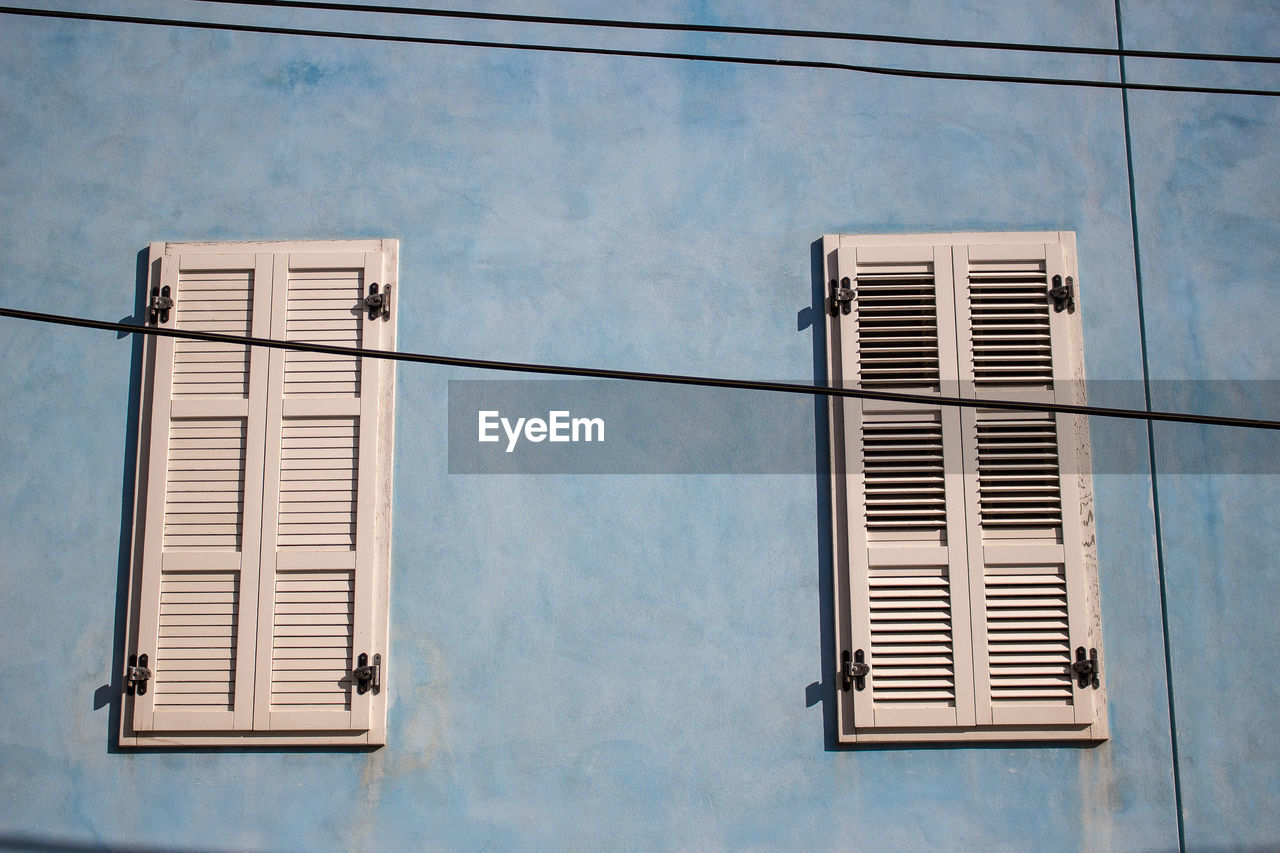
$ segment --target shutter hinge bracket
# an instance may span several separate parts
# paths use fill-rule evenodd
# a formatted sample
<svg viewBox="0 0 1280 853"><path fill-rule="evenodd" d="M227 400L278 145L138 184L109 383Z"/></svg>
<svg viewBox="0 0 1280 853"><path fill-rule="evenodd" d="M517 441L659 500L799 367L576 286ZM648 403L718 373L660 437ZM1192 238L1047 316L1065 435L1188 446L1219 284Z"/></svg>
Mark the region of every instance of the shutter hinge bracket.
<svg viewBox="0 0 1280 853"><path fill-rule="evenodd" d="M1073 313L1075 309L1074 292L1074 282L1072 276L1067 276L1064 284L1062 276L1056 274L1053 278L1053 283L1048 292L1048 296L1054 301L1054 312L1060 312L1065 309Z"/></svg>
<svg viewBox="0 0 1280 853"><path fill-rule="evenodd" d="M127 695L145 695L147 688L147 681L152 677L152 673L148 666L148 658L146 654L129 656L128 665L125 670L125 683Z"/></svg>
<svg viewBox="0 0 1280 853"><path fill-rule="evenodd" d="M850 287L851 283L849 277L844 277L838 282L834 279L830 281L831 295L829 311L833 315L842 314L847 315L851 313L851 308L856 292Z"/></svg>
<svg viewBox="0 0 1280 853"><path fill-rule="evenodd" d="M369 285L369 294L363 298L363 303L368 310L370 320L375 320L380 317L389 319L391 311L391 284L384 285L380 293L378 283L374 282Z"/></svg>
<svg viewBox="0 0 1280 853"><path fill-rule="evenodd" d="M863 650L859 649L851 655L847 649L842 652L842 682L841 689L847 692L853 687L860 691L864 689L866 676L870 673L870 667L865 661L865 655Z"/></svg>
<svg viewBox="0 0 1280 853"><path fill-rule="evenodd" d="M174 308L175 302L171 295L171 286L165 286L152 289L148 307L148 320L151 325L166 324L169 320L170 310Z"/></svg>
<svg viewBox="0 0 1280 853"><path fill-rule="evenodd" d="M357 693L362 695L371 690L375 695L380 692L381 654L373 655L371 664L367 653L361 653L357 659L357 667L351 672L356 684Z"/></svg>
<svg viewBox="0 0 1280 853"><path fill-rule="evenodd" d="M1096 689L1100 687L1100 666L1096 647L1089 649L1086 658L1086 649L1082 646L1076 649L1076 659L1070 667L1078 680L1078 687L1083 688L1091 687Z"/></svg>

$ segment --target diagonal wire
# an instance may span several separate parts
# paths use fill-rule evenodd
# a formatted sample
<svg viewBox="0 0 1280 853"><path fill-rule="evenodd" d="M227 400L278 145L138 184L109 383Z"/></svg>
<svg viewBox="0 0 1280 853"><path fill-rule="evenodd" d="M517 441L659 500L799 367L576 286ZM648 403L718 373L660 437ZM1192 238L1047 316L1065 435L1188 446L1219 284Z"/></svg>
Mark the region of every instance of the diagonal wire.
<svg viewBox="0 0 1280 853"><path fill-rule="evenodd" d="M752 380L740 380L714 377L470 358L362 348L148 326L0 307L0 316L31 321L133 334L253 346L276 349L510 372L622 380L882 401L925 405L1035 412L1049 412L1115 418L1251 428L1280 431L1280 421L1175 412L1154 411L1051 402L1034 402L871 390L863 388Z"/></svg>
<svg viewBox="0 0 1280 853"><path fill-rule="evenodd" d="M0 6L0 13L20 16L193 29L343 39L377 42L485 48L537 52L675 60L753 66L838 70L895 77L1074 87L1114 90L1129 90L1276 97L1280 97L1280 90L1122 82L1096 80L938 71L865 65L824 61L689 53L459 39L229 23L4 6Z"/></svg>
<svg viewBox="0 0 1280 853"><path fill-rule="evenodd" d="M353 12L503 22L544 24L565 26L742 35L754 35L823 40L835 40L973 49L1060 54L1246 63L1280 64L1280 56L1114 48L948 39L839 31L607 19L424 8L390 5L332 2L316 0L187 0L193 2L262 7Z"/></svg>

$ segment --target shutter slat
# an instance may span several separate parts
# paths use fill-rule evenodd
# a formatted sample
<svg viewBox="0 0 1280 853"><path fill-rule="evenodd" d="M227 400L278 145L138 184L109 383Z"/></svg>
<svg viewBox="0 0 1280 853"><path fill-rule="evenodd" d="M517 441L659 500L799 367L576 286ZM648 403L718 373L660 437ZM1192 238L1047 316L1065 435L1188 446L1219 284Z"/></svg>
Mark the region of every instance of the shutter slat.
<svg viewBox="0 0 1280 853"><path fill-rule="evenodd" d="M864 419L862 427L865 489L865 525L883 534L908 536L926 534L940 536L946 525L946 504L941 423L935 421L905 421L886 416L868 416Z"/></svg>
<svg viewBox="0 0 1280 853"><path fill-rule="evenodd" d="M354 610L354 573L348 569L327 572L277 573L273 638L271 705L349 707L351 690L350 671L352 655L351 641ZM322 680L317 677L297 675L322 671L340 673L340 677Z"/></svg>
<svg viewBox="0 0 1280 853"><path fill-rule="evenodd" d="M363 274L360 269L326 271L290 270L287 293L285 339L359 348L362 344L362 322ZM356 357L315 353L286 352L284 358L284 393L288 396L312 396L316 395L359 396L361 362Z"/></svg>
<svg viewBox="0 0 1280 853"><path fill-rule="evenodd" d="M1048 567L1037 572L1029 571L1023 574L987 574L987 629L989 649L991 696L992 704L1028 702L1068 705L1074 700L1070 675L1071 653L1066 605L1067 589L1063 567Z"/></svg>
<svg viewBox="0 0 1280 853"><path fill-rule="evenodd" d="M984 419L980 415L977 421L977 441L981 523L984 530L997 530L1001 528L1038 526L1052 529L1062 524L1056 421L1047 415L1038 419L1013 421Z"/></svg>
<svg viewBox="0 0 1280 853"><path fill-rule="evenodd" d="M971 361L974 384L979 387L1003 385L1021 387L1050 388L1053 376L1049 309L1047 297L1048 279L1045 261L981 260L969 259L967 291L971 324Z"/></svg>
<svg viewBox="0 0 1280 853"><path fill-rule="evenodd" d="M914 567L908 572L870 568L869 590L871 653L871 689L877 706L907 705L946 706L955 703L954 659L952 652L950 591L945 567Z"/></svg>
<svg viewBox="0 0 1280 853"><path fill-rule="evenodd" d="M925 273L903 271L900 275L889 271L858 268L855 283L859 356L859 383L866 387L883 386L939 389L938 325L934 278L931 269Z"/></svg>
<svg viewBox="0 0 1280 853"><path fill-rule="evenodd" d="M233 710L234 698L239 587L237 572L167 572L161 575L158 642L153 665L156 708L179 709L187 705L216 706L224 710ZM223 591L212 593L207 589L213 583Z"/></svg>
<svg viewBox="0 0 1280 853"><path fill-rule="evenodd" d="M239 271L183 272L178 274L175 324L176 328L241 336L249 336L252 326L252 298L254 270L247 269ZM173 345L173 393L175 397L204 396L244 397L248 395L249 354L248 347L177 339Z"/></svg>

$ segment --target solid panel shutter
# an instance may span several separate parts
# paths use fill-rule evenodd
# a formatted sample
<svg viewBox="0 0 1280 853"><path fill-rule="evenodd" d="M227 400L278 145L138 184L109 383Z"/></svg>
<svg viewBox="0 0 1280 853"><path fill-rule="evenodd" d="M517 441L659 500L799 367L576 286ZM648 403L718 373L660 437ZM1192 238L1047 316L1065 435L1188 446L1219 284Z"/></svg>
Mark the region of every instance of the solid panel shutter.
<svg viewBox="0 0 1280 853"><path fill-rule="evenodd" d="M854 725L859 729L875 727L972 725L974 718L969 632L968 579L964 572L965 536L960 467L954 455L959 446L959 416L952 408L848 400L844 402L851 648L862 652L871 668L864 691L853 690ZM936 393L956 374L950 247L920 246L840 248L837 254L838 275L848 277L855 292L852 313L841 318L842 376L867 389Z"/></svg>
<svg viewBox="0 0 1280 853"><path fill-rule="evenodd" d="M133 729L140 732L225 731L250 728L252 718L253 670L267 358L263 351L236 345L158 337L151 339L151 386L146 475L137 654L146 655L153 674L144 694L134 697ZM235 335L266 334L269 314L270 256L245 254L166 254L161 257L160 283L177 303L162 326Z"/></svg>
<svg viewBox="0 0 1280 853"><path fill-rule="evenodd" d="M978 724L1015 725L1092 723L1092 689L1077 687L1070 668L1075 647L1089 647L1085 601L1083 536L1075 455L1077 425L1074 416L965 408L961 419L966 458L972 460L966 475L976 700ZM1073 403L1070 334L1071 313L1054 311L1046 293L1055 276L1071 276L1061 243L957 247L955 251L956 305L962 393L979 397Z"/></svg>
<svg viewBox="0 0 1280 853"><path fill-rule="evenodd" d="M254 724L258 730L361 730L369 727L371 693L357 694L351 676L358 655L384 652L374 646L376 462L379 453L378 406L383 372L373 359L272 350L267 402L266 459L264 482L265 511L262 528L262 576L259 595L257 673ZM361 301L371 283L385 284L382 253L296 253L276 255L272 318L272 337L342 346L382 348L386 320L370 318Z"/></svg>

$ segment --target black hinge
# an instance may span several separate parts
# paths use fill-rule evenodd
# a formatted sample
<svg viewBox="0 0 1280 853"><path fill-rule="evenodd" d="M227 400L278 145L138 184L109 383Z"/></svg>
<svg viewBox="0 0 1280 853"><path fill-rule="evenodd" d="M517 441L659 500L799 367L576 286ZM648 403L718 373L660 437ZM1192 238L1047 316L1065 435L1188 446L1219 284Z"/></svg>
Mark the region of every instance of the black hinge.
<svg viewBox="0 0 1280 853"><path fill-rule="evenodd" d="M372 663L369 662L369 656L362 652L357 658L357 667L353 670L352 675L355 681L358 694L363 694L371 690L376 696L380 691L380 680L381 658L380 654L373 655Z"/></svg>
<svg viewBox="0 0 1280 853"><path fill-rule="evenodd" d="M856 293L851 287L851 282L848 277L844 277L838 283L834 279L830 282L831 294L829 310L832 315L843 314L847 315L851 313L851 307Z"/></svg>
<svg viewBox="0 0 1280 853"><path fill-rule="evenodd" d="M148 657L145 653L141 655L129 655L128 664L125 670L125 682L127 695L145 695L147 688L147 681L152 677L152 673L148 666Z"/></svg>
<svg viewBox="0 0 1280 853"><path fill-rule="evenodd" d="M374 282L369 285L369 294L362 300L369 312L369 319L374 320L380 317L389 319L391 311L391 284L385 285L380 293L378 284Z"/></svg>
<svg viewBox="0 0 1280 853"><path fill-rule="evenodd" d="M1089 649L1086 658L1086 649L1082 646L1076 649L1076 660L1072 663L1071 668L1077 679L1078 687L1083 688L1091 687L1096 689L1100 687L1100 666L1096 647Z"/></svg>
<svg viewBox="0 0 1280 853"><path fill-rule="evenodd" d="M152 325L163 324L169 321L170 310L174 307L175 302L171 297L171 287L167 285L162 287L152 289L151 296L148 306L149 311L148 320Z"/></svg>
<svg viewBox="0 0 1280 853"><path fill-rule="evenodd" d="M851 655L847 649L842 652L842 690L847 692L853 687L860 691L864 689L866 676L870 673L870 667L865 661L865 655L863 650L859 649Z"/></svg>
<svg viewBox="0 0 1280 853"><path fill-rule="evenodd" d="M1065 309L1073 313L1075 309L1074 294L1074 284L1072 276L1067 276L1064 284L1062 276L1056 274L1053 278L1053 283L1048 292L1048 296L1054 301L1054 312L1060 312Z"/></svg>

